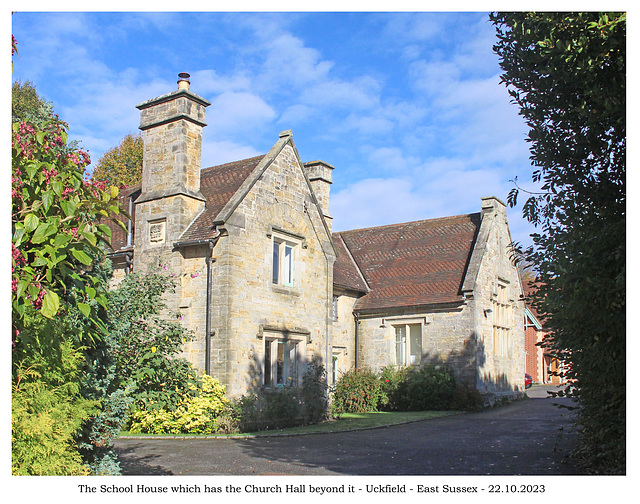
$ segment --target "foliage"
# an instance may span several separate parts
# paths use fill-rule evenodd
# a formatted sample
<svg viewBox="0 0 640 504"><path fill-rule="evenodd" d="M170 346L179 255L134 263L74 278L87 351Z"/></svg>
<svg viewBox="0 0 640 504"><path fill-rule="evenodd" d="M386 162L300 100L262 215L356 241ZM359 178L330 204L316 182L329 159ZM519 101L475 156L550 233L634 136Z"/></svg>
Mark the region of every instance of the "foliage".
<svg viewBox="0 0 640 504"><path fill-rule="evenodd" d="M446 410L451 408L456 391L456 381L454 375L448 370L439 368L432 364L428 364L418 369L403 369L396 372L392 377L394 385L389 391L388 400L388 406L389 410L408 411Z"/></svg>
<svg viewBox="0 0 640 504"><path fill-rule="evenodd" d="M24 332L33 332L29 349L22 348L19 360L14 353L12 404L12 474L17 475L79 475L88 474L90 470L83 460L77 448L75 438L81 427L96 411L99 402L82 397L78 381L83 359L82 354L69 339L59 340L60 330L58 321L43 321L27 324Z"/></svg>
<svg viewBox="0 0 640 504"><path fill-rule="evenodd" d="M22 83L16 80L12 85L12 123L24 121L28 123L39 123L48 120L54 119L55 116L52 103L44 99L39 96L33 83L29 81Z"/></svg>
<svg viewBox="0 0 640 504"><path fill-rule="evenodd" d="M383 368L380 373L380 378L383 395L381 403L381 409L388 411L397 410L397 402L394 398L398 397L400 388L403 387L403 383L406 381L408 373L410 372L410 367L399 367L392 365L390 365Z"/></svg>
<svg viewBox="0 0 640 504"><path fill-rule="evenodd" d="M175 410L162 409L134 411L131 416L132 421L130 431L134 433L175 434L185 433L210 434L225 430L225 425L220 425L218 419L223 413L228 402L225 396L225 388L216 380L207 375L203 375L201 388L196 396L187 396L180 402Z"/></svg>
<svg viewBox="0 0 640 504"><path fill-rule="evenodd" d="M92 175L93 180L98 181L119 187L133 185L141 182L142 176L143 148L143 142L141 134L134 135L128 134L119 145L107 151L103 155L98 161Z"/></svg>
<svg viewBox="0 0 640 504"><path fill-rule="evenodd" d="M331 411L332 415L338 417L344 413L360 413L377 411L380 404L384 397L381 383L378 376L372 371L368 369L351 369L343 374L335 386L333 393L331 405Z"/></svg>
<svg viewBox="0 0 640 504"><path fill-rule="evenodd" d="M92 264L91 253L98 255L102 253L100 245L109 243L111 232L107 225L98 221L99 217L108 218L118 214L117 189L89 183L83 179L84 168L89 162L88 154L67 146L67 125L60 121L53 120L37 125L20 122L12 124L12 304L14 336L20 331L26 307L33 306L43 317L54 317L60 308L60 295L67 291L69 283L73 283L79 294L76 305L81 312L100 326L100 321L91 308L92 299L104 305L105 291L86 271Z"/></svg>
<svg viewBox="0 0 640 504"><path fill-rule="evenodd" d="M323 365L317 360L314 360L307 365L307 369L303 377L302 396L302 419L305 424L310 424L319 422L326 419L328 411L328 403L326 391L326 371Z"/></svg>
<svg viewBox="0 0 640 504"><path fill-rule="evenodd" d="M177 314L172 321L165 313L165 305L162 296L174 291L176 281L170 276L160 273L133 273L126 276L118 286L109 295L107 310L108 329L116 342L112 351L117 368L117 375L123 387L129 385L137 408L148 410L161 409L175 410L184 397L194 393L195 371L186 359L179 357L184 343L193 337L179 322Z"/></svg>
<svg viewBox="0 0 640 504"><path fill-rule="evenodd" d="M625 272L626 250L626 51L626 14L588 12L582 13L501 13L491 15L499 36L495 48L504 71L502 79L530 129L527 140L530 144L531 160L534 166L533 181L541 185L540 193L531 193L523 207L524 216L539 229L532 235L534 245L520 254L537 267L539 289L534 297L534 304L545 320L550 333L549 348L565 366L564 379L570 383L567 393L577 398L580 406L578 418L582 433L581 453L593 473L625 473L626 362ZM521 188L516 187L509 196L509 203L515 205Z"/></svg>
<svg viewBox="0 0 640 504"><path fill-rule="evenodd" d="M101 401L101 411L84 424L78 438L80 452L94 474L105 475L120 475L120 466L113 446L115 440L128 421L128 414L133 401L131 395L132 387L119 388L120 384L117 374L117 367L112 353L117 343L114 334L108 333L96 339L92 345L87 344L84 352L85 360L81 377L81 390L83 397ZM112 273L111 262L106 259L100 262L94 260L94 266L90 273L95 278L107 283L111 278ZM92 329L86 318L70 309L65 317L78 333L87 333ZM105 309L101 309L99 314L102 319L106 319Z"/></svg>
<svg viewBox="0 0 640 504"><path fill-rule="evenodd" d="M482 409L485 404L485 399L477 388L468 385L464 383L457 383L449 409L453 410L468 411L476 411Z"/></svg>
<svg viewBox="0 0 640 504"><path fill-rule="evenodd" d="M108 335L103 324L107 277L97 273L110 237L110 230L104 222L110 218L117 221L117 189L87 182L84 178L84 169L89 162L88 155L77 148L77 142L67 143L67 125L54 115L52 104L39 97L33 84L14 83L12 90L12 361L13 368L12 421L13 472L17 474L85 474L89 472L115 474L119 472L112 449L112 442L126 416L122 414L127 407L126 391L116 391L113 386L113 369L108 356ZM17 42L12 37L12 55Z"/></svg>

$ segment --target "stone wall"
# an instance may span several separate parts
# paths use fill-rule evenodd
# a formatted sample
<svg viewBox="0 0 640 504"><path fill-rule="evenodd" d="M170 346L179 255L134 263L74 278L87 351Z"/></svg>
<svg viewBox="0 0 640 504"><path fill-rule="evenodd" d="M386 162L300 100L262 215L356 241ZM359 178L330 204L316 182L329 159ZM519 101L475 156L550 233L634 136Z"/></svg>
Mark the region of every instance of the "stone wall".
<svg viewBox="0 0 640 504"><path fill-rule="evenodd" d="M510 259L510 246L511 240L508 227L505 204L494 198L484 198L483 203L483 220L479 238L484 234L486 240L482 254L482 259L477 269L474 285L473 298L477 333L479 337L478 388L482 393L500 395L517 393L524 390L525 359L524 340L524 302L522 298L522 289L518 271ZM503 320L498 320L498 313L502 304ZM496 329L498 325L503 327L502 336L498 334Z"/></svg>
<svg viewBox="0 0 640 504"><path fill-rule="evenodd" d="M319 359L324 365L330 352L331 330L331 299L334 253L317 207L313 203L309 187L293 147L288 143L245 196L223 227L224 232L215 249L212 325L215 335L212 340L212 374L227 386L227 393L231 396L240 395L263 383L265 334L279 334L303 340L302 346L306 360ZM295 245L293 285L283 285L272 282L273 240L286 239Z"/></svg>
<svg viewBox="0 0 640 504"><path fill-rule="evenodd" d="M457 379L471 386L475 386L476 350L476 336L473 330L473 316L470 307L464 303L453 307L408 311L401 313L392 310L386 316L361 316L359 342L361 366L377 371L388 365L396 365L395 327L402 325L420 325L422 334L420 362L414 365L424 365L430 363L446 365L454 371Z"/></svg>

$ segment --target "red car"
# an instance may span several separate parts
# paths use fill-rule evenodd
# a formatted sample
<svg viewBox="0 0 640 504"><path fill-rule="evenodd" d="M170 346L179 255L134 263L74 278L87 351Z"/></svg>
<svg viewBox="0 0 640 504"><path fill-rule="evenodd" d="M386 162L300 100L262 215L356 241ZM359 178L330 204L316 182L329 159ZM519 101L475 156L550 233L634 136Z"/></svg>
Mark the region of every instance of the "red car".
<svg viewBox="0 0 640 504"><path fill-rule="evenodd" d="M525 389L527 389L531 387L532 385L532 377L528 374L525 373Z"/></svg>

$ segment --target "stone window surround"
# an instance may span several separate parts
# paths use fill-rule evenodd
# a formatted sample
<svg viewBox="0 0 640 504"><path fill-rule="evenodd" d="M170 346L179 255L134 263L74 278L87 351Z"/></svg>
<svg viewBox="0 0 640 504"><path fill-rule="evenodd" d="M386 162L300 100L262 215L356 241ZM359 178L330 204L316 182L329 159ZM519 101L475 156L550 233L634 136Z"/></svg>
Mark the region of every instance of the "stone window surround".
<svg viewBox="0 0 640 504"><path fill-rule="evenodd" d="M270 240L271 273L270 282L272 289L278 292L289 294L299 294L298 290L301 282L298 264L300 260L300 250L307 248L306 238L298 234L286 231L273 225L269 225L267 235ZM287 267L285 262L286 250L290 248L292 255L291 264ZM290 271L291 277L288 281L284 279L284 272ZM278 246L277 253L278 263L273 263L276 256L275 246Z"/></svg>
<svg viewBox="0 0 640 504"><path fill-rule="evenodd" d="M413 325L419 325L421 337L420 344L420 361L411 364L418 367L421 363L422 357L422 352L425 346L425 331L426 327L429 323L427 316L403 315L398 316L386 317L382 319L381 327L387 328L388 336L392 344L391 351L391 362L398 366L410 365L410 352L410 345L406 346L405 354L406 362L398 364L396 362L396 327L404 326L407 328ZM409 329L407 329L407 335L409 335Z"/></svg>
<svg viewBox="0 0 640 504"><path fill-rule="evenodd" d="M306 353L306 346L309 341L309 333L302 331L294 331L261 326L258 336L263 340L262 375L262 382L264 386L270 388L284 386L288 384L293 386L300 387L302 383ZM282 350L282 362L278 361L278 350ZM292 367L291 356L292 351L295 356L295 360Z"/></svg>
<svg viewBox="0 0 640 504"><path fill-rule="evenodd" d="M346 348L342 346L333 346L332 349L331 374L333 384L337 383L340 377L340 372L344 370L345 364L345 359L348 354L348 352Z"/></svg>
<svg viewBox="0 0 640 504"><path fill-rule="evenodd" d="M507 357L510 349L510 340L509 336L510 332L512 315L511 312L512 304L509 297L509 286L510 282L502 278L498 277L495 283L491 298L492 302L492 328L494 351L495 357Z"/></svg>

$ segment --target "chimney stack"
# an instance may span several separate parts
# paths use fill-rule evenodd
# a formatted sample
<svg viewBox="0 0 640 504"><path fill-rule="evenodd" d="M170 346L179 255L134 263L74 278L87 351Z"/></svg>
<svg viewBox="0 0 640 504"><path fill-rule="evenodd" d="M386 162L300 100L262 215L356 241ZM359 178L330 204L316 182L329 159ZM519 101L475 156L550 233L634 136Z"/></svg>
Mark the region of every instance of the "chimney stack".
<svg viewBox="0 0 640 504"><path fill-rule="evenodd" d="M328 163L321 161L313 161L311 162L303 163L314 193L323 213L326 222L331 232L333 218L330 214L329 210L330 192L330 187L332 183L332 172L335 168Z"/></svg>
<svg viewBox="0 0 640 504"><path fill-rule="evenodd" d="M141 113L140 124L144 144L142 186L141 194L136 203L136 229L141 231L136 237L136 258L149 249L159 249L171 246L204 207L205 199L200 191L201 147L206 107L211 103L189 90L189 73L179 73L178 90L141 103L137 107Z"/></svg>

